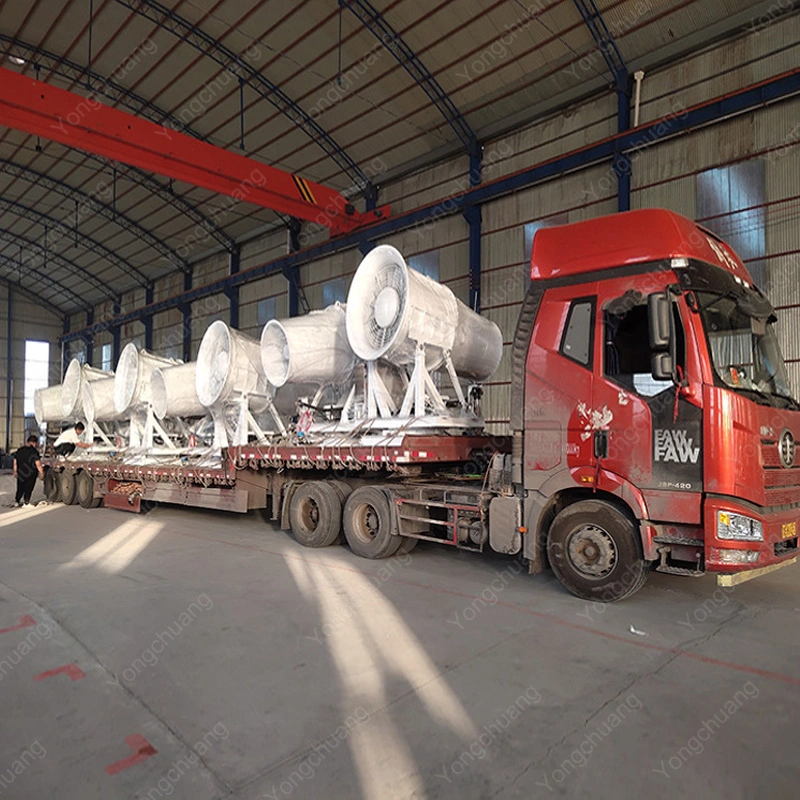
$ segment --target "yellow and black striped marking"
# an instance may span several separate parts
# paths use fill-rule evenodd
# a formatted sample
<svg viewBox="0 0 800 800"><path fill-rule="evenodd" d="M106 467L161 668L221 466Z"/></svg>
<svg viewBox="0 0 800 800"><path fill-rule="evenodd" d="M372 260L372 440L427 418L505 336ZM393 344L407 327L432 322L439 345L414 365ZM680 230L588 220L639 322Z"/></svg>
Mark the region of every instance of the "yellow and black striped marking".
<svg viewBox="0 0 800 800"><path fill-rule="evenodd" d="M306 180L296 175L292 175L293 179L298 190L302 198L307 202L313 205L317 204L316 203L315 199Z"/></svg>

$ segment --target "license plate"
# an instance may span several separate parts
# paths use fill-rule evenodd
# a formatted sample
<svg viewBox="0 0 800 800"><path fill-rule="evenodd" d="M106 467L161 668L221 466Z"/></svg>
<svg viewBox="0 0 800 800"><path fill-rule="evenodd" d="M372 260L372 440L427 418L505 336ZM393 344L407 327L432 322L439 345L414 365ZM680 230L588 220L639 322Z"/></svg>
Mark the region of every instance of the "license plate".
<svg viewBox="0 0 800 800"><path fill-rule="evenodd" d="M784 539L793 538L797 536L797 522L790 522L782 524L782 538Z"/></svg>

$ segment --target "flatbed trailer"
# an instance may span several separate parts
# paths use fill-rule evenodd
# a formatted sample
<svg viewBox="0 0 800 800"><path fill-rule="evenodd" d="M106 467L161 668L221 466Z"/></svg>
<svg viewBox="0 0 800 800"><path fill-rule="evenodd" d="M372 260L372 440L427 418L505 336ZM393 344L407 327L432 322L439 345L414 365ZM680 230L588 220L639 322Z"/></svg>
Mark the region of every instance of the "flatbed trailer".
<svg viewBox="0 0 800 800"><path fill-rule="evenodd" d="M403 546L410 550L412 540L425 539L481 552L489 538L488 505L498 493L504 464L510 480L510 438L489 436L410 435L391 445L253 445L224 449L220 466L193 465L187 455L185 464L130 464L121 458L47 458L45 489L47 498L88 508L105 507L137 513L152 503L165 503L244 513L262 509L307 546L323 546L339 540L342 528L358 538L354 548L366 557L385 557ZM345 508L352 495L367 497L365 504L354 510ZM489 485L489 474L498 473Z"/></svg>

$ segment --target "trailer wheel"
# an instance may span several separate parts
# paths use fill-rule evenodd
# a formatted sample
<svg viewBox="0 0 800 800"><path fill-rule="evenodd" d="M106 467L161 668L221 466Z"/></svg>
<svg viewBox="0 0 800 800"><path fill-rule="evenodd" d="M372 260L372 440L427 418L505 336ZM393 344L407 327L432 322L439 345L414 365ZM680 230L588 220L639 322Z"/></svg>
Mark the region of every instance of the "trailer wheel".
<svg viewBox="0 0 800 800"><path fill-rule="evenodd" d="M97 508L102 502L102 497L94 497L94 480L90 473L84 470L80 470L76 479L76 490L77 500L81 507L88 509Z"/></svg>
<svg viewBox="0 0 800 800"><path fill-rule="evenodd" d="M639 590L647 580L650 564L643 559L637 526L634 520L611 503L601 500L588 500L575 503L562 510L553 521L548 534L547 547L549 561L558 579L569 592L580 598L602 602L611 602L625 599Z"/></svg>
<svg viewBox="0 0 800 800"><path fill-rule="evenodd" d="M342 501L334 486L325 481L315 481L302 484L296 489L290 501L289 514L290 527L296 540L303 546L318 548L332 545L338 541L341 533Z"/></svg>
<svg viewBox="0 0 800 800"><path fill-rule="evenodd" d="M76 503L76 478L75 473L65 469L58 474L59 495L61 502L67 505L72 505Z"/></svg>
<svg viewBox="0 0 800 800"><path fill-rule="evenodd" d="M44 493L45 497L48 502L56 503L60 501L59 482L59 474L49 466L44 469Z"/></svg>
<svg viewBox="0 0 800 800"><path fill-rule="evenodd" d="M344 481L335 479L326 482L333 486L340 498L340 499L343 506L347 499L353 491L352 487Z"/></svg>
<svg viewBox="0 0 800 800"><path fill-rule="evenodd" d="M343 525L346 539L351 549L358 555L366 558L375 559L388 557L396 553L401 544L401 537L392 534L392 521L390 500L386 493L375 487L360 487L353 492L344 504Z"/></svg>

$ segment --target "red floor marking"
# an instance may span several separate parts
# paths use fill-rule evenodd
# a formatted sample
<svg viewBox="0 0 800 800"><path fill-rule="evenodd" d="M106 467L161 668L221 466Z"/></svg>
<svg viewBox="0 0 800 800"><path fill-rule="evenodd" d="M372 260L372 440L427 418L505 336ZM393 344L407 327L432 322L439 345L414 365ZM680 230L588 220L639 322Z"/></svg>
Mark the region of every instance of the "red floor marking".
<svg viewBox="0 0 800 800"><path fill-rule="evenodd" d="M526 615L533 616L559 626L574 629L596 636L641 649L652 650L670 654L748 674L756 675L776 680L791 685L800 686L800 677L774 672L760 668L717 659L678 647L671 647L632 640L620 635L594 629L580 623L571 622L548 613L535 611L512 603L497 601L494 605L504 607ZM253 545L241 543L179 531L172 531L173 534L208 542L212 541L218 543L273 555L286 559L308 562L308 558L290 553L275 551ZM479 596L442 587L426 585L395 577L388 577L386 581L400 584L433 592L455 596L470 600L478 600ZM357 569L342 565L326 564L328 568L339 571L356 573L369 576L369 574Z"/></svg>
<svg viewBox="0 0 800 800"><path fill-rule="evenodd" d="M126 744L135 752L131 755L104 768L108 775L114 775L131 767L145 760L151 756L157 753L156 749L139 733L130 736L125 739Z"/></svg>
<svg viewBox="0 0 800 800"><path fill-rule="evenodd" d="M60 674L65 674L70 677L72 681L76 681L85 677L85 674L75 663L65 665L46 671L34 676L34 681L41 681Z"/></svg>
<svg viewBox="0 0 800 800"><path fill-rule="evenodd" d="M36 623L33 617L29 615L20 616L20 622L15 626L0 629L0 634L8 633L36 625Z"/></svg>

